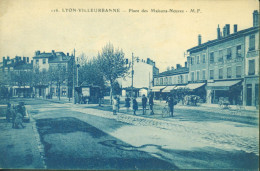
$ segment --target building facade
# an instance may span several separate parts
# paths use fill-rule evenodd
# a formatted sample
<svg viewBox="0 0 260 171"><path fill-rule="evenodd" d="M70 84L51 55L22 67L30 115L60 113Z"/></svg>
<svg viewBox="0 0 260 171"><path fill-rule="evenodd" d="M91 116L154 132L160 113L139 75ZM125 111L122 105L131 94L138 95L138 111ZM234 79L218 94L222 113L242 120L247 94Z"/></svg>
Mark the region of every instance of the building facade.
<svg viewBox="0 0 260 171"><path fill-rule="evenodd" d="M201 34L198 38L198 45L186 51L190 54L187 58L189 69L189 81L194 82L198 82L202 81L207 82L206 90L207 88L206 99L207 103L219 103L220 100L225 99L234 105L239 104L250 105L254 104L255 106L258 100L256 97L256 93L258 93L258 84L257 84L259 76L258 72L259 54L259 26L255 23L253 27L239 31L237 25L234 25L232 35L230 32L230 24L225 24L222 34L219 27L217 29L217 39L201 44ZM254 13L254 21L259 21L255 19L258 15L257 10Z"/></svg>
<svg viewBox="0 0 260 171"><path fill-rule="evenodd" d="M9 97L15 96L22 97L28 97L32 96L33 76L33 65L32 61L29 60L29 57L24 57L16 56L16 57L12 59L8 56L7 57L7 58L3 57L3 61L0 66L1 69L0 74L1 81L1 85L5 86L8 89Z"/></svg>
<svg viewBox="0 0 260 171"><path fill-rule="evenodd" d="M134 96L138 96L136 97L143 95L143 94L147 96L147 94L149 90L152 86L153 76L154 78L154 72L156 75L157 71L155 71L155 63L151 60L148 57L147 61L137 58L134 60L133 69L133 90ZM126 96L127 94L131 95L130 94L132 90L132 73L131 75L132 69L130 68L128 75L124 78L117 79L122 88L122 96ZM149 60L152 63L148 63Z"/></svg>
<svg viewBox="0 0 260 171"><path fill-rule="evenodd" d="M69 53L68 52L66 56L63 52L55 52L53 49L51 53L47 53L38 51L35 52L35 56L33 58L33 68L34 72L39 72L40 75L46 75L48 78L46 82L39 82L39 84L35 86L35 93L36 97L43 97L43 98L47 97L52 98L53 96L62 97L72 97L72 65L73 55L69 55Z"/></svg>

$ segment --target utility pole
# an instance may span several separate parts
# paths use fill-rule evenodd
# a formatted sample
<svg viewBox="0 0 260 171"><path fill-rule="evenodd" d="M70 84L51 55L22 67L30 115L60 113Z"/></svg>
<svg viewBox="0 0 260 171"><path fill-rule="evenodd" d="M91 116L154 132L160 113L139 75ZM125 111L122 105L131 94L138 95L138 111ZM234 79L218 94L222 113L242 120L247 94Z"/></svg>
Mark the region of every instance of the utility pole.
<svg viewBox="0 0 260 171"><path fill-rule="evenodd" d="M133 100L133 74L134 76L133 63L134 61L133 60L134 56L133 58L133 52L132 55L132 79L131 92L131 97Z"/></svg>
<svg viewBox="0 0 260 171"><path fill-rule="evenodd" d="M72 60L73 60L72 63L72 67L73 81L72 92L73 104L76 104L75 93L75 47L74 49L74 54Z"/></svg>

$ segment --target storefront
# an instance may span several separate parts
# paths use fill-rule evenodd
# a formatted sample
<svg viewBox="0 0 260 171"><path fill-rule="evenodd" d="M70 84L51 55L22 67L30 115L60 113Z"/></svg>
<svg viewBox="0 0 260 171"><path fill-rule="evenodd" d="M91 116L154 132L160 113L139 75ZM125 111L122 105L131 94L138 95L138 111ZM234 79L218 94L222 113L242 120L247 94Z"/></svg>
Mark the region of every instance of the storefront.
<svg viewBox="0 0 260 171"><path fill-rule="evenodd" d="M259 104L259 78L257 77L245 77L244 94L244 100L243 104L247 106L257 106L258 108Z"/></svg>
<svg viewBox="0 0 260 171"><path fill-rule="evenodd" d="M241 104L242 102L242 93L243 91L242 80L229 80L227 81L219 81L211 82L207 83L206 90L207 88L207 103L214 104L218 104L221 98L222 99L228 100L231 105Z"/></svg>
<svg viewBox="0 0 260 171"><path fill-rule="evenodd" d="M152 92L154 97L156 100L161 99L162 99L162 90L166 88L166 86L155 86L151 88L151 92Z"/></svg>

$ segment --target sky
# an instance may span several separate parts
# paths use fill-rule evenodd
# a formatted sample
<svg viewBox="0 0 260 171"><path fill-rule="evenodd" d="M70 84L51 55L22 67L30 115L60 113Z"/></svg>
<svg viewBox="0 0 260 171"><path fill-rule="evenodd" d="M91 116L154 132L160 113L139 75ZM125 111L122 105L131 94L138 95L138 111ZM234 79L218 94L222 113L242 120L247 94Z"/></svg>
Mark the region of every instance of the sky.
<svg viewBox="0 0 260 171"><path fill-rule="evenodd" d="M258 9L259 5L258 0L161 0L146 0L142 1L132 0L125 0L121 1L117 0L51 0L0 0L0 62L3 56L9 56L14 59L15 55L33 57L36 50L51 52L52 50L72 53L75 47L77 57L83 53L89 58L96 56L109 41L116 48L122 49L126 58L131 58L132 53L137 57L143 59L150 58L156 62L156 66L162 71L165 71L168 66L175 66L179 63L184 65L185 59L184 54L188 49L197 45L198 41L198 34L202 35L202 43L215 39L217 36L217 27L223 28L225 24L230 24L231 35L233 32L233 25L238 23L238 31L253 26L253 19L252 15L253 11ZM118 9L121 11L116 13L108 12L99 13L87 12L79 12L78 9L91 9L93 8ZM184 13L157 13L151 12L151 9L167 10L171 9L179 11L183 9ZM75 8L77 12L62 12L62 10ZM190 12L192 9L200 9L198 13ZM132 12L129 10L139 10L139 12ZM60 12L52 12L57 9ZM149 12L141 12L144 9Z"/></svg>

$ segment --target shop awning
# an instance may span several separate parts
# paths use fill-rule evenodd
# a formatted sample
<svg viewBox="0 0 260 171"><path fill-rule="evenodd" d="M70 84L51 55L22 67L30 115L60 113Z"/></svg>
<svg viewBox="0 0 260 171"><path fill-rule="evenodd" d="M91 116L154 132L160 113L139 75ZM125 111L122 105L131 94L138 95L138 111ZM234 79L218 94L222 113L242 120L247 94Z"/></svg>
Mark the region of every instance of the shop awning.
<svg viewBox="0 0 260 171"><path fill-rule="evenodd" d="M161 91L163 92L169 92L175 88L177 86L168 86Z"/></svg>
<svg viewBox="0 0 260 171"><path fill-rule="evenodd" d="M203 86L204 85L206 84L204 83L193 83L186 85L185 89L186 88L187 88L191 90L194 90Z"/></svg>
<svg viewBox="0 0 260 171"><path fill-rule="evenodd" d="M181 85L183 86L177 86L173 89L185 89L186 87L186 85Z"/></svg>
<svg viewBox="0 0 260 171"><path fill-rule="evenodd" d="M11 88L30 88L30 86L14 86Z"/></svg>
<svg viewBox="0 0 260 171"><path fill-rule="evenodd" d="M153 92L159 92L167 86L154 86L156 87L152 87L151 90Z"/></svg>
<svg viewBox="0 0 260 171"><path fill-rule="evenodd" d="M233 80L231 81L219 81L212 83L207 83L207 89L214 90L229 90L230 87L234 85L239 83L240 82L242 81L240 80Z"/></svg>

